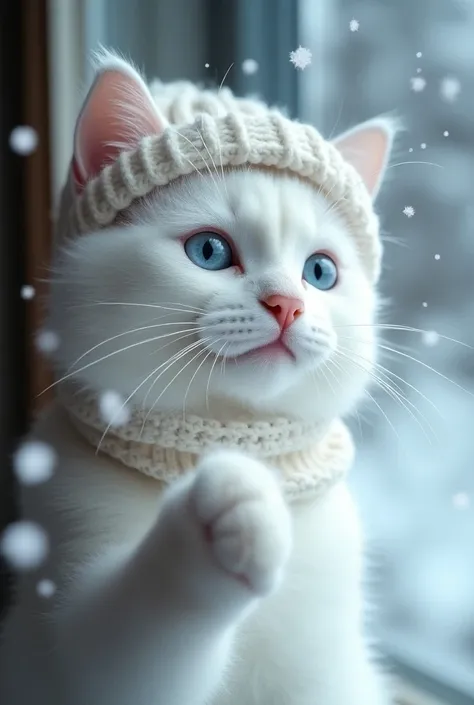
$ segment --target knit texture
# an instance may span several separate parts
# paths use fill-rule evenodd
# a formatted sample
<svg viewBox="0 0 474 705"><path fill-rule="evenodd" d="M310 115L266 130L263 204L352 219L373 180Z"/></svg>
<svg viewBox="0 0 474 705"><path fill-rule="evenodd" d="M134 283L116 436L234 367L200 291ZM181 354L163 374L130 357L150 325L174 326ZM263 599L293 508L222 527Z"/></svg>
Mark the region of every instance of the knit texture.
<svg viewBox="0 0 474 705"><path fill-rule="evenodd" d="M220 92L203 90L186 82L165 84L155 81L150 88L158 109L169 123L162 133L144 137L135 148L121 153L116 161L102 169L97 177L88 182L81 194L71 200L69 232L87 232L111 225L119 213L130 206L134 200L145 196L158 187L164 187L179 178L198 172L249 166L274 169L295 175L315 186L344 218L356 242L362 263L371 281L377 281L380 272L381 246L378 234L378 219L374 212L371 198L359 174L342 156L334 145L322 137L314 127L290 120L279 111L250 98L238 99L227 89Z"/></svg>
<svg viewBox="0 0 474 705"><path fill-rule="evenodd" d="M169 414L153 411L148 418L145 410L133 409L126 424L118 428L108 428L100 413L98 399L94 394L75 390L67 386L62 388L59 397L76 429L96 450L148 476L167 484L181 475L194 469L201 454L207 450L222 448L239 450L261 459L267 464L278 469L282 475L284 492L289 500L309 499L320 496L344 476L352 463L354 451L351 436L343 423L337 420L326 426L281 418L262 420L250 419L225 422L194 416L183 417L183 413Z"/></svg>

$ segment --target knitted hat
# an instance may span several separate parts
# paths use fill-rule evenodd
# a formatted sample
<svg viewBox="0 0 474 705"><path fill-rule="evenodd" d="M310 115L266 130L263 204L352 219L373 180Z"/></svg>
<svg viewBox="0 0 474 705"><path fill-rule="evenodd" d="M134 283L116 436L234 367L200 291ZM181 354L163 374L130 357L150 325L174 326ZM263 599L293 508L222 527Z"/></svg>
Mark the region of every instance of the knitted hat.
<svg viewBox="0 0 474 705"><path fill-rule="evenodd" d="M170 122L160 134L143 137L134 150L121 152L115 162L104 167L96 177L89 181L82 192L72 199L72 220L68 224L75 232L86 232L111 225L119 213L131 205L134 200L147 195L157 187L162 187L179 178L217 165L222 168L249 166L270 168L295 175L315 186L344 218L355 241L365 270L372 283L377 280L380 272L381 248L378 233L378 219L374 212L369 192L355 168L345 160L336 147L322 137L314 127L288 119L278 110L268 108L258 101L236 98L228 88L219 92L202 90L188 83L163 84L155 82L149 88L157 106Z"/></svg>

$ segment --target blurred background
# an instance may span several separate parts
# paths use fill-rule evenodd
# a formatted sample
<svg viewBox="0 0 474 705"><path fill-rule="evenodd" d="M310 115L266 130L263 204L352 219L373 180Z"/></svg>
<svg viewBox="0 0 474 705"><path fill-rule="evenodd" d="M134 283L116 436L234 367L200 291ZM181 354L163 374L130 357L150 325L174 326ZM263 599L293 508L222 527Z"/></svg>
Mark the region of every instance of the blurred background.
<svg viewBox="0 0 474 705"><path fill-rule="evenodd" d="M398 141L377 207L383 215L385 258L382 292L386 302L380 321L393 327L381 329L379 381L351 423L359 451L351 481L369 541L369 585L378 598L370 627L388 660L403 677L403 702L412 705L474 703L474 355L474 194L474 0L156 0L17 0L0 8L0 400L0 528L16 517L14 482L9 468L12 449L43 400L35 397L49 382L49 373L33 342L41 317L41 299L49 256L54 208L71 154L73 126L90 77L89 55L100 43L125 53L151 77L172 80L184 78L210 84L224 82L240 94L251 93L287 108L290 115L315 124L327 138L375 115L391 113L403 118L405 129ZM311 51L312 61L303 70L292 65L289 54L300 46ZM5 574L1 582L2 607L6 609L9 583Z"/></svg>

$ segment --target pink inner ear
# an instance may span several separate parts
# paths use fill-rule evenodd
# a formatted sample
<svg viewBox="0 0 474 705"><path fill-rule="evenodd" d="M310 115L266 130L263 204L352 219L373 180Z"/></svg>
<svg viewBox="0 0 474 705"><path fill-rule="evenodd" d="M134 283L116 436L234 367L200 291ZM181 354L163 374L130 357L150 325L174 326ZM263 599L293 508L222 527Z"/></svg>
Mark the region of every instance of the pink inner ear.
<svg viewBox="0 0 474 705"><path fill-rule="evenodd" d="M390 136L381 126L368 126L357 129L343 135L334 141L334 144L346 160L353 165L360 175L370 194L374 195L377 191L382 178L390 148Z"/></svg>
<svg viewBox="0 0 474 705"><path fill-rule="evenodd" d="M156 110L148 90L139 77L127 72L112 69L103 71L96 79L87 97L76 127L74 157L72 168L76 183L80 189L90 179L97 175L106 164L114 161L122 150L133 148L144 136L161 133L164 126Z"/></svg>

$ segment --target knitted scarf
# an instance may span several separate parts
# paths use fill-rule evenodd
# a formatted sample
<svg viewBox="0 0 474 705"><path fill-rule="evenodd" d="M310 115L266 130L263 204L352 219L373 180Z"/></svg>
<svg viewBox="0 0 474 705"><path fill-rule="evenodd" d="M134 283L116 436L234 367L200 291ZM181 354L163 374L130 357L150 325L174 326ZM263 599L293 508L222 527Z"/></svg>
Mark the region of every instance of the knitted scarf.
<svg viewBox="0 0 474 705"><path fill-rule="evenodd" d="M137 408L133 409L126 423L119 427L109 427L100 414L98 395L62 387L58 397L65 408L73 425L84 439L94 447L97 453L105 455L166 485L182 474L194 470L199 457L204 451L219 448L238 450L261 459L281 473L284 492L289 501L320 497L339 480L343 479L353 460L353 443L347 428L339 418L326 425L305 422L284 418L257 419L249 416L228 422L179 413L152 412L147 418L147 411Z"/></svg>

